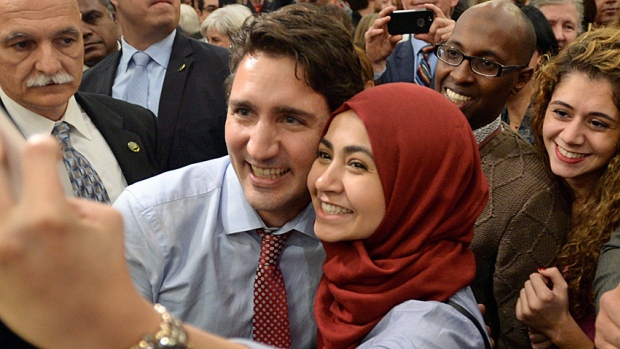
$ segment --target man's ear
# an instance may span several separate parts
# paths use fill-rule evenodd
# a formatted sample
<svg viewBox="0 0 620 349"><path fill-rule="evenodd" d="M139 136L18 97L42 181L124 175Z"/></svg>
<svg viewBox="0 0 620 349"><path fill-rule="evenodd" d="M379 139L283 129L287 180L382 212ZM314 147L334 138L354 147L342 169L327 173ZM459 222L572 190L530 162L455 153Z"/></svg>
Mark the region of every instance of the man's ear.
<svg viewBox="0 0 620 349"><path fill-rule="evenodd" d="M533 76L534 72L534 68L528 66L519 71L517 81L513 87L511 91L511 93L516 95L520 90L524 88L531 79Z"/></svg>

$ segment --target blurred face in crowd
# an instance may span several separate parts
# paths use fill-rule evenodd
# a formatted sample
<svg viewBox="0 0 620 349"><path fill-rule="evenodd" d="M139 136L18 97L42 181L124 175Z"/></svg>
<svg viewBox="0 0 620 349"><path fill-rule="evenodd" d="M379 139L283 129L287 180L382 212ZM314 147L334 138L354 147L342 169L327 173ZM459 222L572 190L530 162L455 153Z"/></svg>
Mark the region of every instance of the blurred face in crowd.
<svg viewBox="0 0 620 349"><path fill-rule="evenodd" d="M226 34L220 32L214 29L208 29L207 32L207 39L209 43L228 49L232 43L230 37Z"/></svg>
<svg viewBox="0 0 620 349"><path fill-rule="evenodd" d="M396 8L397 4L396 5L396 1L390 0L381 0L381 10L389 6L392 6Z"/></svg>
<svg viewBox="0 0 620 349"><path fill-rule="evenodd" d="M565 2L560 4L550 4L542 6L539 8L551 25L560 49L563 48L571 42L575 40L578 35L580 26L577 8L573 2Z"/></svg>
<svg viewBox="0 0 620 349"><path fill-rule="evenodd" d="M0 87L12 99L25 108L53 120L58 120L64 114L69 99L77 90L81 81L83 61L83 45L79 10L76 0L40 0L34 1L12 0L0 0L0 72Z"/></svg>
<svg viewBox="0 0 620 349"><path fill-rule="evenodd" d="M217 9L219 8L219 1L217 0L204 0L203 6L200 10L200 22L204 21L207 17Z"/></svg>
<svg viewBox="0 0 620 349"><path fill-rule="evenodd" d="M620 8L620 0L596 0L597 13L595 19L595 23L600 26L608 25L613 23L617 19Z"/></svg>
<svg viewBox="0 0 620 349"><path fill-rule="evenodd" d="M243 58L236 72L230 93L228 112L225 130L225 136L231 163L242 186L246 199L268 226L279 227L292 219L310 203L310 197L306 183L309 171L316 157L316 150L323 130L329 117L330 111L326 97L313 90L304 80L304 68L298 65L292 58L283 56L272 56L259 52Z"/></svg>
<svg viewBox="0 0 620 349"><path fill-rule="evenodd" d="M308 176L308 185L316 214L314 230L318 238L323 241L332 242L365 239L371 236L378 227L385 216L386 206L383 189L373 155L370 140L365 125L354 111L348 110L336 116L331 123L327 132L319 144L317 157Z"/></svg>
<svg viewBox="0 0 620 349"><path fill-rule="evenodd" d="M144 43L147 45L160 41L171 33L177 28L180 18L180 0L164 0L160 1L146 0L111 0L112 4L115 6L118 18L121 25L123 34L128 43L140 50L144 50L149 46L142 46L138 43Z"/></svg>
<svg viewBox="0 0 620 349"><path fill-rule="evenodd" d="M450 18L452 8L456 6L459 0L403 0L403 8L406 10L414 10L425 9L423 4L433 4L441 9L444 14L449 18Z"/></svg>
<svg viewBox="0 0 620 349"><path fill-rule="evenodd" d="M118 50L118 33L116 23L115 15L108 10L108 8L103 5L100 0L78 0L79 7L82 18L82 31L84 43L84 61L87 66L93 66L108 55Z"/></svg>
<svg viewBox="0 0 620 349"><path fill-rule="evenodd" d="M617 152L620 139L620 112L614 103L612 87L606 79L592 79L582 73L570 73L560 82L553 93L545 114L543 126L543 139L550 161L550 165L553 173L565 179L571 188L587 188L596 183L605 167ZM589 91L586 95L582 91Z"/></svg>

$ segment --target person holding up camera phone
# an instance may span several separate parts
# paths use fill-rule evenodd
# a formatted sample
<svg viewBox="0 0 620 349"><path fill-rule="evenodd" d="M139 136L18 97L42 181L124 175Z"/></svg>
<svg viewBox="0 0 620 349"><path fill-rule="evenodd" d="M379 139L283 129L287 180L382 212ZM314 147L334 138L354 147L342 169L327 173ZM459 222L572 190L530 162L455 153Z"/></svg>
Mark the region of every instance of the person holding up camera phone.
<svg viewBox="0 0 620 349"><path fill-rule="evenodd" d="M427 2L420 2L416 0L404 0L403 5L405 11L395 11L395 7L389 6L380 12L377 19L365 35L367 53L371 61L377 84L392 82L410 82L432 87L435 66L437 59L433 51L434 45L449 38L455 23L451 16L454 7L458 4L458 0L435 0ZM407 40L403 40L403 34L411 34Z"/></svg>

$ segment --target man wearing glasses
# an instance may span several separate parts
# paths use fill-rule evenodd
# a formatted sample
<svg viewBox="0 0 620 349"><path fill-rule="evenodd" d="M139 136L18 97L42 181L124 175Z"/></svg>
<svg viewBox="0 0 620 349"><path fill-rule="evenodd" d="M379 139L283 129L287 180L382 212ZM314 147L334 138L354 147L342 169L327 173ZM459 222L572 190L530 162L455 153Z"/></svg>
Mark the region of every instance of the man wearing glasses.
<svg viewBox="0 0 620 349"><path fill-rule="evenodd" d="M487 307L486 317L499 348L530 348L527 328L516 320L515 307L521 286L538 267L547 267L565 241L569 210L557 188L546 173L542 162L531 145L508 127L502 127L500 114L509 96L518 92L530 79L533 72L527 65L535 48L536 38L533 26L516 6L508 2L487 2L469 9L462 14L447 41L434 47L437 59L435 88L459 107L469 121L479 145L482 167L489 183L490 193L488 204L476 222L471 248L476 256L477 272L472 288L478 301Z"/></svg>
<svg viewBox="0 0 620 349"><path fill-rule="evenodd" d="M219 2L219 0L197 0L198 9L199 17L201 23L212 13L217 9L220 7Z"/></svg>

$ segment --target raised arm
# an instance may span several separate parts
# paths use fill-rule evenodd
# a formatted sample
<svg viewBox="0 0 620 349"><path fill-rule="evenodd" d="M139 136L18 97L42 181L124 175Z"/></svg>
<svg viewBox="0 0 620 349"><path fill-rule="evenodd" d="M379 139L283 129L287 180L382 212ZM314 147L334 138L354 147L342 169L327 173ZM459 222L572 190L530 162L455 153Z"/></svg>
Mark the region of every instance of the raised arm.
<svg viewBox="0 0 620 349"><path fill-rule="evenodd" d="M129 348L146 335L157 332L163 317L135 289L129 276L124 255L123 226L120 214L109 206L64 196L56 166L60 156L57 143L50 137L41 136L29 141L23 152L23 190L19 201L12 198L5 171L0 174L0 315L5 323L21 336L39 347L52 348ZM246 347L186 326L193 348L242 348ZM4 153L0 151L0 156L4 162Z"/></svg>

